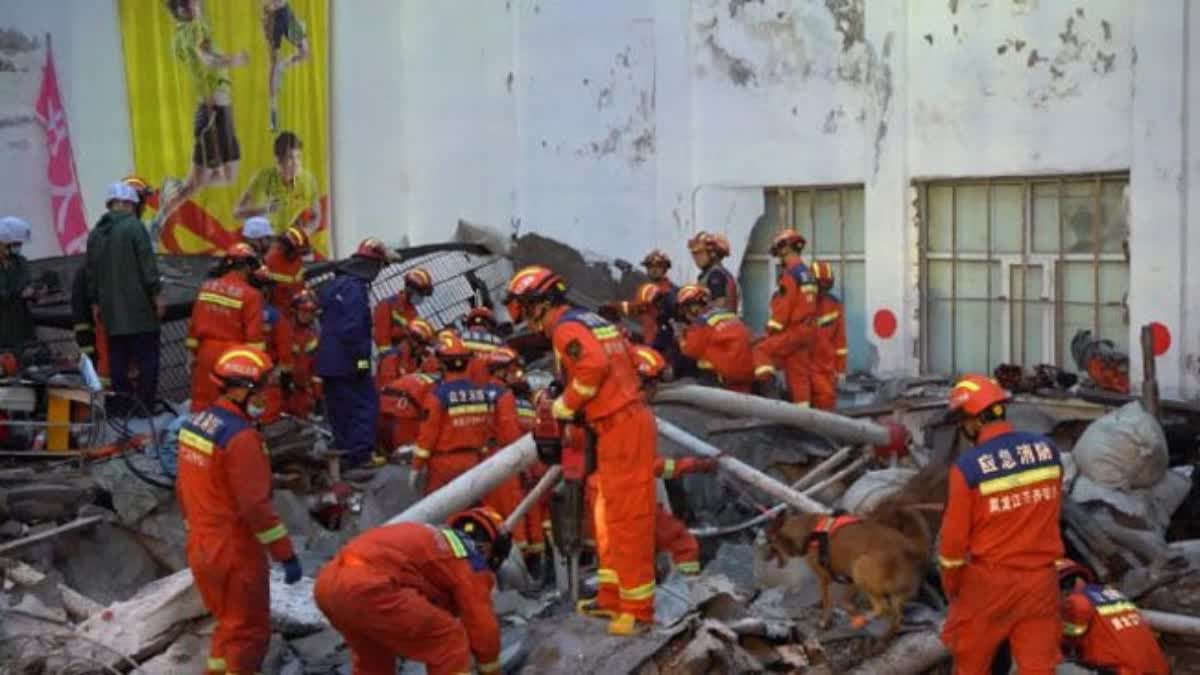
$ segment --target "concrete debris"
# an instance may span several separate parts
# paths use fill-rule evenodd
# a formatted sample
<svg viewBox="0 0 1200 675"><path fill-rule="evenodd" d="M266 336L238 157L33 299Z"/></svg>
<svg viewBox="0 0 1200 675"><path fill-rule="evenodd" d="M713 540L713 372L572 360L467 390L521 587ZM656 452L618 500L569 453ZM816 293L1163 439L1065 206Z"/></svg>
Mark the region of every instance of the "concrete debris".
<svg viewBox="0 0 1200 675"><path fill-rule="evenodd" d="M176 637L175 630L184 622L203 616L207 613L196 589L190 570L184 570L153 582L128 601L114 603L82 623L78 628L79 634L117 654L136 659L157 654ZM120 660L110 656L106 660L113 666ZM104 658L104 654L97 653L95 658Z"/></svg>
<svg viewBox="0 0 1200 675"><path fill-rule="evenodd" d="M918 471L913 469L903 468L893 468L867 472L852 484L843 495L841 501L841 508L850 513L870 513L885 498L894 494L911 481Z"/></svg>
<svg viewBox="0 0 1200 675"><path fill-rule="evenodd" d="M164 569L139 541L137 533L115 525L100 524L91 531L60 538L55 544L55 557L60 561L56 566L62 573L67 584L103 604L107 604L130 599L162 575Z"/></svg>
<svg viewBox="0 0 1200 675"><path fill-rule="evenodd" d="M291 586L284 583L282 571L275 565L270 572L270 592L272 624L274 630L288 638L302 637L316 633L329 627L328 622L313 601L313 580L307 576Z"/></svg>
<svg viewBox="0 0 1200 675"><path fill-rule="evenodd" d="M338 652L345 650L345 643L340 633L331 628L325 628L318 632L289 642L291 647L308 668L317 669L324 669L335 667L346 658Z"/></svg>
<svg viewBox="0 0 1200 675"><path fill-rule="evenodd" d="M5 488L3 491L9 517L26 524L46 522L59 522L72 519L83 505L92 502L96 495L96 485L85 479L78 479L71 481L41 481Z"/></svg>
<svg viewBox="0 0 1200 675"><path fill-rule="evenodd" d="M207 635L197 631L184 633L168 646L163 652L139 666L138 672L147 675L173 675L190 672L203 672L208 657L211 640L211 626Z"/></svg>
<svg viewBox="0 0 1200 675"><path fill-rule="evenodd" d="M699 673L718 672L732 675L761 672L763 664L739 645L737 634L721 622L712 620L702 620L695 628L691 637L684 647L671 657L663 660L658 666L659 673Z"/></svg>
<svg viewBox="0 0 1200 675"><path fill-rule="evenodd" d="M103 605L62 583L55 584L64 609L71 620L82 621L97 613L103 609ZM50 577L27 565L18 561L0 558L0 568L5 579L24 586L35 586L42 585Z"/></svg>
<svg viewBox="0 0 1200 675"><path fill-rule="evenodd" d="M1144 409L1139 401L1133 401L1095 421L1081 435L1074 448L1074 455L1082 475L1103 486L1119 489L1132 488L1148 488L1160 481L1167 468L1169 459L1164 433L1158 421Z"/></svg>
<svg viewBox="0 0 1200 675"><path fill-rule="evenodd" d="M363 488L362 507L358 520L359 531L365 531L381 524L408 508L419 500L420 496L413 491L408 482L409 469L405 466L388 465L381 468Z"/></svg>

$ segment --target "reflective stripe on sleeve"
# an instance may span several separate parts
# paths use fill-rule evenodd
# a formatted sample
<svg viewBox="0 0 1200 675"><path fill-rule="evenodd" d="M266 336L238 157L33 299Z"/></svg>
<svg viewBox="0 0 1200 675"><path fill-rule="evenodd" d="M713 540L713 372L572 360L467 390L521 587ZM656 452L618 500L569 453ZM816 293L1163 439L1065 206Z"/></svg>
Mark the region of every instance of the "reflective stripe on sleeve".
<svg viewBox="0 0 1200 675"><path fill-rule="evenodd" d="M962 559L954 559L939 555L938 560L940 566L947 568L955 568L964 566L967 562Z"/></svg>
<svg viewBox="0 0 1200 675"><path fill-rule="evenodd" d="M669 480L673 478L676 466L676 462L672 457L664 460L662 475L661 477L665 480Z"/></svg>
<svg viewBox="0 0 1200 675"><path fill-rule="evenodd" d="M597 387L585 385L577 380L573 380L571 386L574 391L584 397L593 397L597 392Z"/></svg>
<svg viewBox="0 0 1200 675"><path fill-rule="evenodd" d="M274 526L265 530L256 533L255 536L261 544L268 545L287 537L288 533L286 527L283 523L279 523Z"/></svg>
<svg viewBox="0 0 1200 675"><path fill-rule="evenodd" d="M243 305L243 301L239 299L229 297L216 293L208 291L203 291L198 294L197 299L202 302L206 302L212 304L233 309L240 309Z"/></svg>

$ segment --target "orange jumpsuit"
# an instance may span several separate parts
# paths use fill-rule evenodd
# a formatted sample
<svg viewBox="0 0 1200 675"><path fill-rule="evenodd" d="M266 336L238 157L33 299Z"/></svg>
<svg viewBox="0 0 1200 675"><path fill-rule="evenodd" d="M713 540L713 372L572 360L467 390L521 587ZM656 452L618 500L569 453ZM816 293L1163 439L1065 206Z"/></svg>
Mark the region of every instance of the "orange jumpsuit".
<svg viewBox="0 0 1200 675"><path fill-rule="evenodd" d="M644 622L653 622L655 584L654 553L656 428L654 417L643 401L638 374L628 352L626 341L614 326L593 313L566 307L551 309L547 324L565 390L560 400L565 413L580 415L596 435L597 470L593 475L599 490L596 500L596 532L600 587L596 602L600 608L631 615Z"/></svg>
<svg viewBox="0 0 1200 675"><path fill-rule="evenodd" d="M468 367L468 375L475 383L484 384L492 381L488 366L488 355L498 348L504 346L504 341L498 336L488 331L477 328L462 331L461 336L463 342L474 355Z"/></svg>
<svg viewBox="0 0 1200 675"><path fill-rule="evenodd" d="M375 528L351 540L319 574L314 589L315 602L351 648L354 675L393 675L397 656L424 663L428 675L447 675L471 672L471 656L475 658L480 673L499 672L500 633L490 597L495 579L471 539L454 531L417 523L401 523Z"/></svg>
<svg viewBox="0 0 1200 675"><path fill-rule="evenodd" d="M494 440L511 439L503 443L507 444L520 436L515 403L511 396L503 397L504 390L494 384L476 385L463 373L448 372L441 381L426 395L423 405L427 415L419 429L413 464L415 469L428 468L424 494L431 493L476 465L485 449Z"/></svg>
<svg viewBox="0 0 1200 675"><path fill-rule="evenodd" d="M271 637L267 552L277 562L295 556L287 530L275 512L271 500L272 475L269 459L255 425L235 405L221 398L211 408L193 414L180 430L176 490L187 529L187 559L203 602L218 622L211 641L207 673L253 673L259 671Z"/></svg>
<svg viewBox="0 0 1200 675"><path fill-rule="evenodd" d="M997 646L1007 639L1021 675L1052 674L1060 658L1058 637L1061 633L1058 581L1055 561L1064 555L1059 522L1060 517L1062 470L1058 451L1050 440L1041 435L1014 431L1006 421L986 425L979 434L977 446L963 453L950 470L948 498L941 528L939 556L943 588L951 602L941 637L953 655L956 675L988 673Z"/></svg>
<svg viewBox="0 0 1200 675"><path fill-rule="evenodd" d="M787 268L780 277L778 289L770 301L770 318L767 325L768 335L759 345L760 352L768 357L784 370L792 401L807 406L810 400L809 363L816 325L817 289L808 269L799 256L791 256L786 259Z"/></svg>
<svg viewBox="0 0 1200 675"><path fill-rule="evenodd" d="M419 317L416 307L409 300L407 291L401 291L396 294L378 302L373 310L372 317L372 333L375 346L378 351L385 351L391 344L391 338L393 322L405 324L409 321Z"/></svg>
<svg viewBox="0 0 1200 675"><path fill-rule="evenodd" d="M320 397L319 378L315 377L313 361L319 338L316 326L312 324L306 326L296 323L293 316L290 348L291 352L293 387L284 404L285 412L300 418L306 419L312 414L316 399Z"/></svg>
<svg viewBox="0 0 1200 675"><path fill-rule="evenodd" d="M264 309L264 318L263 322L268 355L272 358L279 372L289 374L293 373L293 341L292 337L293 327L291 321L284 320L282 312L272 305L267 305ZM284 411L285 403L282 387L278 382L271 382L265 390L265 411L261 418L262 424L270 424L278 420Z"/></svg>
<svg viewBox="0 0 1200 675"><path fill-rule="evenodd" d="M438 376L425 373L409 373L394 380L383 387L380 393L380 410L378 436L379 444L386 449L392 450L416 442L425 413L421 405L439 380Z"/></svg>
<svg viewBox="0 0 1200 675"><path fill-rule="evenodd" d="M724 386L731 390L746 393L751 392L755 376L756 366L751 346L752 333L734 312L721 308L712 308L700 315L684 332L681 342L681 350L684 355L697 361L698 368L713 371Z"/></svg>
<svg viewBox="0 0 1200 675"><path fill-rule="evenodd" d="M378 355L375 375L376 387L380 389L406 374L416 370L416 364L409 344L402 343L390 347Z"/></svg>
<svg viewBox="0 0 1200 675"><path fill-rule="evenodd" d="M1170 670L1153 632L1134 604L1119 591L1107 586L1089 584L1072 592L1062 603L1064 636L1067 644L1077 653L1079 663L1093 669L1107 669L1121 675L1167 675Z"/></svg>
<svg viewBox="0 0 1200 675"><path fill-rule="evenodd" d="M496 422L489 444L484 447L482 455L486 456L493 450L499 450L514 442L525 433L521 426L516 396L503 382L493 379L488 386L491 390L499 392L495 400ZM514 475L481 500L483 504L490 507L505 518L515 510L523 498L520 475ZM524 528L516 527L512 533L514 542L523 550L526 544L526 533Z"/></svg>
<svg viewBox="0 0 1200 675"><path fill-rule="evenodd" d="M302 256L289 257L284 251L282 244L275 242L270 248L264 258L263 262L268 271L268 275L274 284L271 290L270 303L281 309L290 307L293 299L304 287L303 261Z"/></svg>
<svg viewBox="0 0 1200 675"><path fill-rule="evenodd" d="M837 402L837 376L845 372L848 350L847 346L843 306L839 298L829 292L821 292L818 297L817 308L817 326L812 349L810 378L811 382L811 399L813 407L824 410L834 410Z"/></svg>
<svg viewBox="0 0 1200 675"><path fill-rule="evenodd" d="M264 303L262 294L247 282L239 271L231 271L220 277L207 280L202 284L193 307L186 344L193 354L191 397L191 411L195 412L207 409L218 396L218 387L211 377L212 369L220 355L233 346L247 344L265 351Z"/></svg>

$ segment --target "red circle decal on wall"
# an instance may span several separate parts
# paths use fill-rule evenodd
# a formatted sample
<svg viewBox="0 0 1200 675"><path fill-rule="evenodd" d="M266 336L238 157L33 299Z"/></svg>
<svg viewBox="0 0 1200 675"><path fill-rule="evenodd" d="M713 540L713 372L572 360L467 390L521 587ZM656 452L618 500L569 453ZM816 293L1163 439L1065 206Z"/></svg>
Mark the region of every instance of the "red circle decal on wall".
<svg viewBox="0 0 1200 675"><path fill-rule="evenodd" d="M895 314L891 311L887 309L881 309L874 314L873 323L873 327L876 334L879 338L889 339L894 336L897 329L897 320Z"/></svg>
<svg viewBox="0 0 1200 675"><path fill-rule="evenodd" d="M1155 356L1160 356L1166 353L1169 349L1171 345L1171 335L1169 329L1163 324L1159 322L1151 322L1152 344L1152 348Z"/></svg>

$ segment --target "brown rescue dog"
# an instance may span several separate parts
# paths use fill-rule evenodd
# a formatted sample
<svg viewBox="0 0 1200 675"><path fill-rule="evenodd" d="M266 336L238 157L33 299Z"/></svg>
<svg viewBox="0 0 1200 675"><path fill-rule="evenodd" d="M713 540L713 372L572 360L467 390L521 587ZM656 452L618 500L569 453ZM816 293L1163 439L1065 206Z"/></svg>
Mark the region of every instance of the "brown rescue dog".
<svg viewBox="0 0 1200 675"><path fill-rule="evenodd" d="M867 520L848 523L834 530L828 537L828 569L821 564L818 546L810 542L810 536L823 516L818 514L784 514L765 530L772 557L778 556L780 564L788 558L803 557L820 583L822 608L821 628L830 626L832 609L831 588L835 576L849 578L857 589L867 596L871 607L865 620L855 620L856 627L864 626L875 617L886 616L890 619L886 638L892 637L900 626L904 603L918 591L928 557L927 544L905 536L891 527Z"/></svg>

